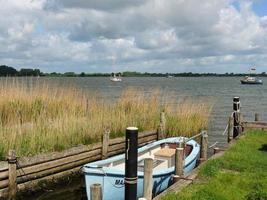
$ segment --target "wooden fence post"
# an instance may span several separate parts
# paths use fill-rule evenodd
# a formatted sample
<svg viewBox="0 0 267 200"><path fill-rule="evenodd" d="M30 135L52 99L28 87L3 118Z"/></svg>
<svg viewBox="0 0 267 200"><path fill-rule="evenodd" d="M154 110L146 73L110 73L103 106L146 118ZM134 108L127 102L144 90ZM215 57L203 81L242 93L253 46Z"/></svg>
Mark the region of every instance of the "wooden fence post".
<svg viewBox="0 0 267 200"><path fill-rule="evenodd" d="M228 143L232 141L231 140L233 139L233 123L234 119L231 115L228 120Z"/></svg>
<svg viewBox="0 0 267 200"><path fill-rule="evenodd" d="M102 200L102 189L101 184L92 184L90 187L90 199L93 200Z"/></svg>
<svg viewBox="0 0 267 200"><path fill-rule="evenodd" d="M158 140L162 139L166 137L166 123L165 112L161 112L160 115L160 123L158 133Z"/></svg>
<svg viewBox="0 0 267 200"><path fill-rule="evenodd" d="M213 153L214 155L220 152L220 148L218 147L214 147L213 149Z"/></svg>
<svg viewBox="0 0 267 200"><path fill-rule="evenodd" d="M110 131L109 129L105 129L105 130L102 137L102 159L104 159L108 157L108 151L109 141L110 135Z"/></svg>
<svg viewBox="0 0 267 200"><path fill-rule="evenodd" d="M8 163L9 177L8 192L9 200L13 200L16 199L17 187L17 175L16 162L17 162L16 158L16 154L15 150L9 150L8 157L7 156Z"/></svg>
<svg viewBox="0 0 267 200"><path fill-rule="evenodd" d="M180 179L179 178L183 177L184 173L183 169L184 167L184 148L182 147L178 147L177 149L176 147L175 158L175 176L173 177L173 181L176 182Z"/></svg>
<svg viewBox="0 0 267 200"><path fill-rule="evenodd" d="M259 113L255 113L255 122L260 121L260 118Z"/></svg>
<svg viewBox="0 0 267 200"><path fill-rule="evenodd" d="M201 153L200 155L201 161L205 161L207 160L208 144L208 136L207 131L202 131L201 140Z"/></svg>
<svg viewBox="0 0 267 200"><path fill-rule="evenodd" d="M151 158L146 158L144 161L144 176L143 187L144 195L143 195L146 200L152 200L152 196L153 182L153 159Z"/></svg>

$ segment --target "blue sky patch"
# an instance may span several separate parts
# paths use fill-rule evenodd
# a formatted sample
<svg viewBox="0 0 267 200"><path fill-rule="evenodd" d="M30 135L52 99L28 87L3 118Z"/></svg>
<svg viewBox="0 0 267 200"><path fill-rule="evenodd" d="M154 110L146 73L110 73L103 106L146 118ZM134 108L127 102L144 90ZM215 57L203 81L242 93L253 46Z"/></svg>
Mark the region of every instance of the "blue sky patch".
<svg viewBox="0 0 267 200"><path fill-rule="evenodd" d="M265 0L257 0L253 2L252 7L253 10L257 15L262 16L266 16L267 14L267 1Z"/></svg>

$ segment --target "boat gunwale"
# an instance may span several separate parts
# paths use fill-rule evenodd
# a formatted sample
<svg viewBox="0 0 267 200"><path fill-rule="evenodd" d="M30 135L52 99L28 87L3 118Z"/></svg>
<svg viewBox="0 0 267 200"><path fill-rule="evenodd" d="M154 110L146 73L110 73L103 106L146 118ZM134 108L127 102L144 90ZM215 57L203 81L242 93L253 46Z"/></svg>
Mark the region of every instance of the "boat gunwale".
<svg viewBox="0 0 267 200"><path fill-rule="evenodd" d="M103 165L109 163L119 160L121 160L125 158L125 154L121 154L104 160L94 161L96 162L89 163L83 166L83 170L84 174L89 175L89 174L96 175L101 175L99 176L107 175L120 177L123 176L124 178L124 170L118 170L114 168L98 166L99 164ZM200 150L200 146L195 140L191 140L186 143L187 144L193 147L192 150L189 155L185 158L184 167L185 168L186 168L196 160L199 154ZM138 150L138 154L143 152L149 149L168 142L177 143L181 141L183 141L183 139L188 139L185 137L170 137L172 138L167 138L162 140L156 141L139 148ZM153 177L168 175L173 173L175 167L174 166L161 170L157 170L153 172ZM144 172L138 171L138 176L143 177Z"/></svg>

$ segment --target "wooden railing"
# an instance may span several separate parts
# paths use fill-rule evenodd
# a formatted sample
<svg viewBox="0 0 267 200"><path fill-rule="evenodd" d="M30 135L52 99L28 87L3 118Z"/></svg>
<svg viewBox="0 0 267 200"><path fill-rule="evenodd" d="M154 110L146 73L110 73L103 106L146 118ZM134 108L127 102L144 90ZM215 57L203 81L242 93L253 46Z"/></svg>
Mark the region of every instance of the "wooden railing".
<svg viewBox="0 0 267 200"><path fill-rule="evenodd" d="M100 159L104 157L108 157L122 153L125 151L125 139L124 137L112 139L104 139L104 137L102 142L90 145L83 145L66 150L62 152L49 153L47 154L31 157L20 158L11 160L5 162L1 162L0 166L0 197L7 196L10 191L14 189L20 191L38 185L38 182L44 180L50 180L54 178L57 178L78 172L81 168L81 166L89 162L95 161ZM151 142L156 141L159 137L159 131L155 130L143 132L138 134L138 145L141 146L145 145ZM13 181L16 188L10 188L10 184L11 186ZM15 179L10 180L11 174ZM10 170L10 166L12 166L14 170Z"/></svg>

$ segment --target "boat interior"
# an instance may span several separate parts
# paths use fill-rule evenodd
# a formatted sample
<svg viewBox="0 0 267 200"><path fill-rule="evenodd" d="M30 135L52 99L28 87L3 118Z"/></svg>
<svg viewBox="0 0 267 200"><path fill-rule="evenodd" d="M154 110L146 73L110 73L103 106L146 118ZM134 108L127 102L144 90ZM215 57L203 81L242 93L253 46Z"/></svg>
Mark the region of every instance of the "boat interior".
<svg viewBox="0 0 267 200"><path fill-rule="evenodd" d="M177 147L178 149L178 144L176 143L163 143L165 144L158 145L149 149L138 154L138 171L144 172L144 162L145 158L152 158L153 160L153 170L160 170L169 168L174 166L175 164L175 152ZM125 161L124 159L120 159L100 166L99 167L119 168L120 170L124 170L125 166ZM192 146L187 144L185 147L185 157L187 157L191 152L193 148Z"/></svg>

